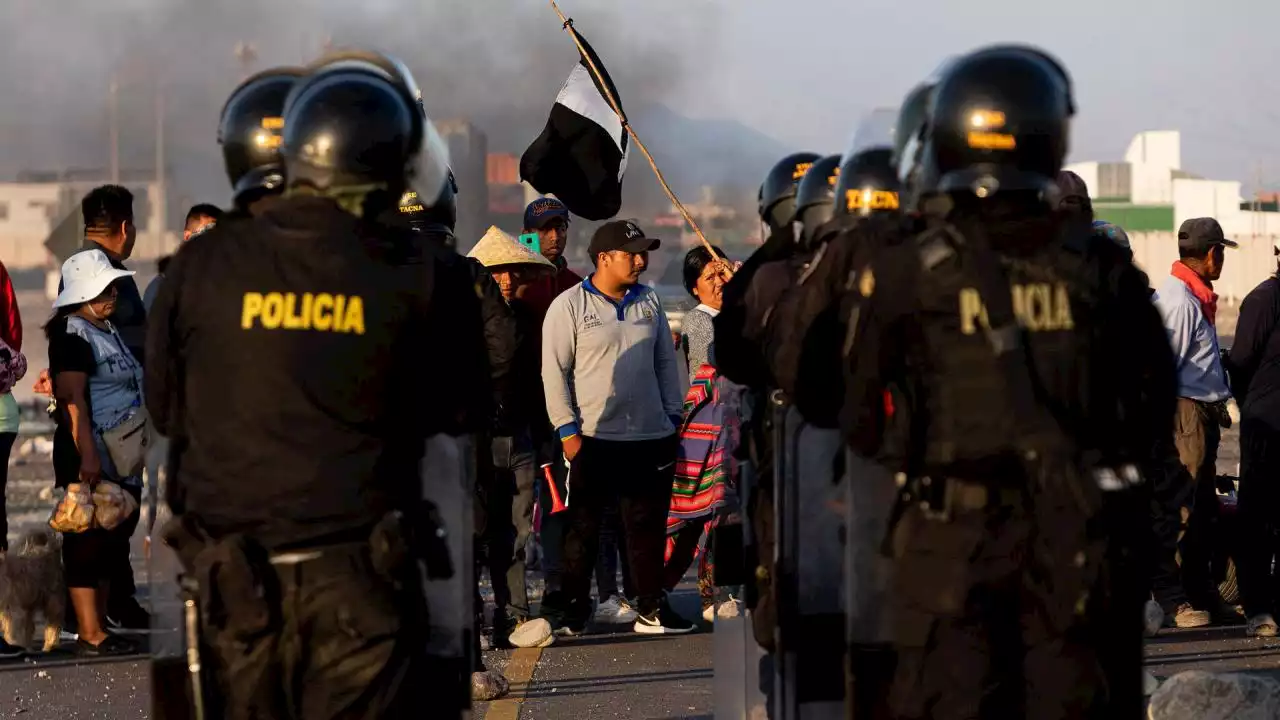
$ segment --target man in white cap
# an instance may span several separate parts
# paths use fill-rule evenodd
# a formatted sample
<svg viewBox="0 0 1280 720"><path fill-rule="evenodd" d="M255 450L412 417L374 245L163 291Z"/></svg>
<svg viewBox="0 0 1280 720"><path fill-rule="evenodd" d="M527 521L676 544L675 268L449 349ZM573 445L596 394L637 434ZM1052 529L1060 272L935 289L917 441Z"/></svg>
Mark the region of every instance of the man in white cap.
<svg viewBox="0 0 1280 720"><path fill-rule="evenodd" d="M555 271L555 265L540 254L534 253L497 227L491 227L468 255L483 264L496 282L515 317L518 341L510 378L512 390L505 405L498 409L492 446L493 474L479 483L477 500L480 509L476 531L480 547L476 557L486 558L495 595L494 630L495 644L522 647L549 646L554 640L549 622L539 619L531 622L526 581L526 551L532 532L537 465L534 448L551 432L541 389L537 336L540 332L534 310L522 299L532 282Z"/></svg>

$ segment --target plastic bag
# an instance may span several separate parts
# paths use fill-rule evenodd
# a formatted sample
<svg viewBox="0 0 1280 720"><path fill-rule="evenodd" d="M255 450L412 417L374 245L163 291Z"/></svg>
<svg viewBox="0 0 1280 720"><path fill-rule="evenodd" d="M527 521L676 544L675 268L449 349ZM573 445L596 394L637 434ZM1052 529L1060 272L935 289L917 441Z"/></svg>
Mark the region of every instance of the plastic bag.
<svg viewBox="0 0 1280 720"><path fill-rule="evenodd" d="M65 533L81 533L87 531L93 527L95 516L95 506L88 486L80 483L72 483L67 486L65 494L59 501L55 507L49 521L49 526L55 531Z"/></svg>
<svg viewBox="0 0 1280 720"><path fill-rule="evenodd" d="M130 517L138 508L138 504L132 495L123 490L120 486L110 481L102 480L95 484L92 495L92 500L95 510L93 518L95 527L99 527L105 530L111 530L117 527Z"/></svg>

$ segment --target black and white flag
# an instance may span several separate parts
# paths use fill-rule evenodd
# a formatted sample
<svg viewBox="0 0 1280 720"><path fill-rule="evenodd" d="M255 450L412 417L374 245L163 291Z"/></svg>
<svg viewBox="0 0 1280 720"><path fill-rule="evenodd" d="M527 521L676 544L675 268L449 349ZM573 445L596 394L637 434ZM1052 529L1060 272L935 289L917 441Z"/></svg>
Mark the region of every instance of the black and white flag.
<svg viewBox="0 0 1280 720"><path fill-rule="evenodd" d="M570 25L567 30L576 36L586 54L574 68L560 91L543 132L524 153L520 167L521 178L541 193L554 195L574 214L589 220L604 220L614 217L620 210L622 181L630 148L630 140L623 126L625 115L617 90L598 56L584 38ZM595 78L588 64L587 55L599 71L622 116L614 112L606 98L605 90Z"/></svg>

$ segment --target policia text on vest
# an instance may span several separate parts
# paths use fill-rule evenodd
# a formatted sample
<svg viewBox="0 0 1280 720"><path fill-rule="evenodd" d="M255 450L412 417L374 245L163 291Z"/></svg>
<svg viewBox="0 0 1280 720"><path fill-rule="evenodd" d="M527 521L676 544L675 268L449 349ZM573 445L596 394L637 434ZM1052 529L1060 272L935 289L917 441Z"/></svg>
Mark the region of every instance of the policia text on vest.
<svg viewBox="0 0 1280 720"><path fill-rule="evenodd" d="M246 330L258 327L269 330L312 330L326 332L365 334L364 302L360 296L323 293L270 292L266 293L247 292L243 298L241 327Z"/></svg>
<svg viewBox="0 0 1280 720"><path fill-rule="evenodd" d="M1013 309L1020 325L1029 331L1040 332L1069 331L1074 328L1069 296L1066 285L1045 283L1012 284ZM959 295L961 330L966 335L973 335L978 328L989 329L987 311L976 288L963 288Z"/></svg>

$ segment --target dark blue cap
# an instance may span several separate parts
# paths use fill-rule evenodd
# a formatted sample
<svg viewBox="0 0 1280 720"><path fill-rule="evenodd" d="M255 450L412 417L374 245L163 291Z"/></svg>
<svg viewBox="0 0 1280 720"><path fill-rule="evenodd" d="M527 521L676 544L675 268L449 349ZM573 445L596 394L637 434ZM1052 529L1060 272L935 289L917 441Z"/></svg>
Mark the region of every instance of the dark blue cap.
<svg viewBox="0 0 1280 720"><path fill-rule="evenodd" d="M535 200L527 206L524 217L524 229L529 230L538 230L544 228L549 221L555 218L563 218L567 223L569 219L569 210L562 202L554 198L543 197Z"/></svg>

